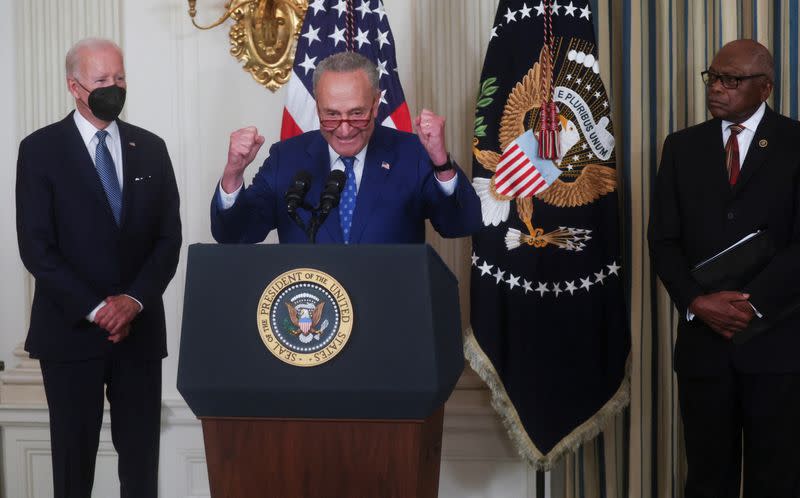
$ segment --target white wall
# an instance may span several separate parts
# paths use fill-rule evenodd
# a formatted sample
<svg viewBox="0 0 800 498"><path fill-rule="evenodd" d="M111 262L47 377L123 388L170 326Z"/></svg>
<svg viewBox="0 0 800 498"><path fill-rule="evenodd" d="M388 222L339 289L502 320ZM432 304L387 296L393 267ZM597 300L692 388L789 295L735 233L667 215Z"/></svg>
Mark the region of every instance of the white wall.
<svg viewBox="0 0 800 498"><path fill-rule="evenodd" d="M2 429L2 487L6 498L51 496L47 415L36 365L13 352L24 339L32 284L18 258L13 201L17 141L25 134L64 115L72 106L63 84L63 56L70 44L82 36L96 35L117 38L124 51L129 92L124 119L159 134L168 144L180 190L184 248L178 273L165 294L170 356L164 361L164 410L161 464L161 495L167 497L208 496L201 430L176 390L177 362L187 243L211 242L208 215L210 196L225 162L229 133L245 125L256 125L270 143L278 139L285 89L273 94L254 82L229 53L228 26L200 32L191 25L185 0L0 0L0 62L18 77L0 79L0 144L6 167L0 169L0 237L7 242L0 249L0 357L8 368L0 385L0 425ZM469 163L469 126L473 103L486 38L498 0L384 0L393 27L401 79L413 114L424 104L448 115L448 137L463 165ZM463 497L533 496L532 473L517 459L487 402L488 395L475 376L465 378L447 408L441 481L442 496ZM114 456L106 428L103 434L95 496L112 496L116 488ZM446 245L438 240L433 242L466 285L468 276L464 256L469 241ZM223 0L199 0L200 22L210 22L220 11ZM265 160L267 145L253 164ZM458 85L452 85L447 76L458 78ZM433 29L430 22L447 28Z"/></svg>

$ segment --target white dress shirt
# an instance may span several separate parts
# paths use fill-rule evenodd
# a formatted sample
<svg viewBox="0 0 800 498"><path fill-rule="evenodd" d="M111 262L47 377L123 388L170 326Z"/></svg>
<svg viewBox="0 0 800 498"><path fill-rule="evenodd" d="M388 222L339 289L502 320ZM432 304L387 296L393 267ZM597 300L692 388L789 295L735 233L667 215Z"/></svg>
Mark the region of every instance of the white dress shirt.
<svg viewBox="0 0 800 498"><path fill-rule="evenodd" d="M356 191L360 188L361 179L363 175L365 160L368 146L365 146L360 152L356 154L353 168L356 182ZM218 187L221 201L219 207L222 210L229 209L235 202L243 186L243 184L236 190L230 194L225 192L220 183ZM447 181L441 181L434 176L443 193L448 196L452 195L456 190L458 177L457 175ZM328 146L331 171L336 170L344 171L344 165L339 154L338 155L330 145Z"/></svg>
<svg viewBox="0 0 800 498"><path fill-rule="evenodd" d="M740 171L745 162L746 156L757 129L765 113L766 106L763 102L751 117L741 123L734 123L730 121L722 120L721 125L722 129L723 145L726 144L731 133L729 126L733 124L738 124L743 126L743 130L736 136L739 149Z"/></svg>
<svg viewBox="0 0 800 498"><path fill-rule="evenodd" d="M722 130L723 144L726 144L731 132L729 128L731 124L740 124L744 129L736 136L739 149L739 153L740 171L745 162L745 158L754 137L757 129L765 113L766 105L763 101L760 106L751 117L741 123L735 123L730 121L722 120L721 124ZM692 321L695 316L692 312L687 309L686 313L687 321ZM752 309L758 318L763 318L763 315L751 304Z"/></svg>
<svg viewBox="0 0 800 498"><path fill-rule="evenodd" d="M120 193L122 193L123 185L123 167L121 141L119 129L117 122L113 121L104 129L109 133L105 141L110 153L115 166L115 170L120 187ZM91 158L92 162L96 165L96 150L99 140L96 135L99 130L96 128L76 109L73 116L76 125ZM97 313L106 304L105 299L95 307L86 317L88 321L93 322ZM139 306L141 311L143 307L142 303L129 295Z"/></svg>
<svg viewBox="0 0 800 498"><path fill-rule="evenodd" d="M120 191L122 194L123 184L123 167L121 141L119 129L117 122L113 120L105 130L109 134L106 138L106 143L114 163L117 177L120 187ZM97 144L99 140L96 135L99 130L82 116L77 109L73 114L74 120L82 138L86 146L93 163L97 164L95 158Z"/></svg>

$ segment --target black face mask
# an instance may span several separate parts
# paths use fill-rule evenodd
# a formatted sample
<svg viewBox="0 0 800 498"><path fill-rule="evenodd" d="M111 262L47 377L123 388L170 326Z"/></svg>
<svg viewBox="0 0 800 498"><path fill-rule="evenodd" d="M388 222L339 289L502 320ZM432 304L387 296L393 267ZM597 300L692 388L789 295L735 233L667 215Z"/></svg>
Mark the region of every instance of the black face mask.
<svg viewBox="0 0 800 498"><path fill-rule="evenodd" d="M89 93L88 102L89 108L96 118L108 122L114 121L120 114L125 103L126 89L115 85L97 88L90 92L79 82L75 80L81 87Z"/></svg>

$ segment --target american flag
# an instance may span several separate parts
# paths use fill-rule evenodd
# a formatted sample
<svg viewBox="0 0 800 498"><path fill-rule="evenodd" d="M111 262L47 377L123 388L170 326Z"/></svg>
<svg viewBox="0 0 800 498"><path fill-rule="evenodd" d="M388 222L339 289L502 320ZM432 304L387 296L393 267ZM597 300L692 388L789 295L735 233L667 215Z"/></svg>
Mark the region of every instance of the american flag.
<svg viewBox="0 0 800 498"><path fill-rule="evenodd" d="M281 140L320 128L313 92L313 75L317 64L333 53L348 50L348 3L352 8L352 48L374 62L378 67L380 75L381 101L377 119L382 125L410 132L412 128L410 116L398 75L394 41L382 0L313 0L309 5L297 46L292 76L289 81L287 99L283 115Z"/></svg>
<svg viewBox="0 0 800 498"><path fill-rule="evenodd" d="M547 189L559 176L561 172L550 160L538 158L538 142L532 130L528 130L508 145L502 154L497 166L495 180L495 189L499 194L510 197L531 197Z"/></svg>

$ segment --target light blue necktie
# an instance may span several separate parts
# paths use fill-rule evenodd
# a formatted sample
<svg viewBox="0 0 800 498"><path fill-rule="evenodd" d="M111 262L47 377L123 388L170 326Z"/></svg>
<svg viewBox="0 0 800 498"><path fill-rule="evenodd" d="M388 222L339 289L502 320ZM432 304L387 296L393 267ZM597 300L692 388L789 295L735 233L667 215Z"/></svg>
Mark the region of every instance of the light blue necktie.
<svg viewBox="0 0 800 498"><path fill-rule="evenodd" d="M354 167L355 157L340 157L345 166L346 182L341 197L339 206L340 222L344 243L349 245L351 226L356 203L356 198L357 194Z"/></svg>
<svg viewBox="0 0 800 498"><path fill-rule="evenodd" d="M108 200L117 225L120 225L122 195L118 178L113 160L105 141L109 133L104 130L99 130L96 134L98 141L96 148L95 161L96 169Z"/></svg>

